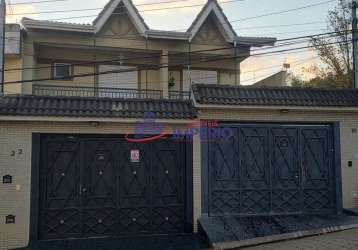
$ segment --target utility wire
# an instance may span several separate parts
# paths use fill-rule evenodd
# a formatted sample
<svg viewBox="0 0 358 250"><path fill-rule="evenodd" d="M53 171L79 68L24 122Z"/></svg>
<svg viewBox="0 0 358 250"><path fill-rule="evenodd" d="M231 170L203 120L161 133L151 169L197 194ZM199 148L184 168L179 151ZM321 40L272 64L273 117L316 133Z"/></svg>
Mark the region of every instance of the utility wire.
<svg viewBox="0 0 358 250"><path fill-rule="evenodd" d="M255 73L256 72L263 71L274 68L281 67L282 67L282 64L278 64L276 65L271 66L267 67L264 67L257 69L246 71L241 72L241 74ZM305 62L313 60L319 58L318 56L313 56L315 57L312 57L304 59L293 61L289 63L292 67L294 67ZM290 64L294 64L293 66ZM296 64L297 63L299 64Z"/></svg>
<svg viewBox="0 0 358 250"><path fill-rule="evenodd" d="M262 79L257 81L260 81L272 75L279 73L281 71L279 71L275 73L271 73L263 75L257 76L247 79L241 80L240 83L244 83L247 82L252 81L258 78L260 78ZM303 64L304 63L312 60L316 58L319 58L317 57L313 57L308 59L298 61L293 65L291 65L291 69ZM283 66L281 65L283 64L276 66L277 67Z"/></svg>
<svg viewBox="0 0 358 250"><path fill-rule="evenodd" d="M79 66L96 64L100 64L120 62L131 60L142 59L150 59L163 57L167 56L186 55L190 52L178 52L174 53L170 53L162 55L157 54L157 55L133 57L129 57L121 59L107 60L93 61L78 63L71 64L71 66ZM289 39L276 40L279 41L289 41L298 40L320 36L324 36L329 35L337 36L344 31L340 32L330 32L313 35L309 36L288 38ZM290 46L306 42L308 41L304 40L302 41L290 42L279 44L272 46L251 50L251 52L266 50L277 48L277 47ZM4 72L14 71L31 70L48 69L53 67L51 66L44 66L40 67L33 67L13 68L5 69ZM212 49L201 50L191 51L190 53L192 54L204 52L211 52L224 50L231 49L235 49L234 45L229 47L224 47ZM33 56L32 54L28 56Z"/></svg>
<svg viewBox="0 0 358 250"><path fill-rule="evenodd" d="M238 28L238 30L242 30L261 29L273 28L280 27L286 27L301 26L317 24L321 24L328 23L325 21L317 21L313 22L297 23L288 24L274 25L254 26L242 27Z"/></svg>
<svg viewBox="0 0 358 250"><path fill-rule="evenodd" d="M233 20L230 21L230 23L237 22L245 21L260 18L275 15L287 13L300 10L305 9L322 5L333 2L336 2L336 0L328 0L330 1L325 1L312 4L303 6L301 7L289 9L281 11L272 12L260 15L244 18Z"/></svg>
<svg viewBox="0 0 358 250"><path fill-rule="evenodd" d="M142 59L150 59L163 57L167 56L186 55L190 52L177 52L175 53L170 53L162 55L156 54L156 55L133 57L126 57L128 58L109 60L93 61L78 63L74 63L70 66L80 66L96 64L100 64L120 62L131 60ZM264 48L254 49L250 51L252 52L266 50L277 48L277 47L290 46L307 42L306 40L302 40L304 41L289 42L275 45ZM5 72L13 71L32 70L49 69L53 66L42 66L40 67L29 67L15 68L11 68L5 69ZM192 51L189 53L193 54L203 52L211 52L232 49L236 48L233 46L228 47L224 47L212 49L200 50ZM310 36L310 38L319 36L334 35L340 32L326 32L328 33L323 33ZM284 41L291 41L295 39L303 39L301 36L296 38L282 39ZM33 56L32 54L28 56ZM307 38L306 36L303 38Z"/></svg>
<svg viewBox="0 0 358 250"><path fill-rule="evenodd" d="M313 57L305 59L299 60L292 62L291 63L291 68L294 68L308 61L310 61L319 57L315 56L317 57ZM274 73L270 73L263 75L253 77L248 79L242 80L241 79L240 83L248 82L257 79L255 78L259 78L263 79L270 76L280 72L279 70L278 72ZM282 67L282 64L278 65L277 65L269 67L261 68L257 70L247 71L243 73L246 73L262 71L269 69L280 67ZM204 80L215 79L215 77L211 76L210 77L206 77L192 78L190 79L194 82L199 83L198 81ZM147 82L150 83L159 83L157 82ZM242 72L241 74L243 74ZM162 83L161 81L160 83Z"/></svg>
<svg viewBox="0 0 358 250"><path fill-rule="evenodd" d="M46 0L44 1L37 1L21 2L9 3L6 5L20 5L35 4L45 3L60 2L69 1L67 0Z"/></svg>
<svg viewBox="0 0 358 250"><path fill-rule="evenodd" d="M272 12L256 16L240 19L229 21L229 23L237 22L255 19L273 15L282 14L309 8L321 5L332 2L336 1L334 0L328 0L330 1L326 1L313 4L307 5L301 7L290 9L280 11L276 12ZM55 21L73 19L86 18L93 17L97 17L97 15L85 15L83 16L76 16L60 18L47 19L47 21ZM173 31L182 31L187 29L182 29L180 30L170 30ZM173 9L180 8L180 6L178 7L173 7ZM223 24L227 24L227 22L223 22L225 23L220 23ZM192 6L190 7L194 7L196 6ZM140 11L138 12L142 12L144 11ZM139 5L138 5L136 6L141 6Z"/></svg>
<svg viewBox="0 0 358 250"><path fill-rule="evenodd" d="M87 73L79 74L63 77L56 77L44 78L27 80L13 81L6 82L3 84L29 83L54 80L62 80L71 79L79 77L85 77L92 76L109 74L116 73L137 72L141 70L152 70L164 68L168 68L169 65L160 65L156 66L148 66L136 69L136 70L131 69L125 70L113 70L101 72L91 73ZM207 62L216 62L231 59L236 59L244 57L242 56L224 57L220 56L219 58L215 59L200 60L197 62L191 62L191 65L200 64ZM312 45L310 46L306 46L294 48L268 52L254 54L253 56L271 54L276 54L282 52L300 50L307 48L311 48L316 47ZM335 42L327 43L324 45L339 44L346 44L354 40L351 40L347 42ZM184 64L170 65L172 67L176 67L185 66L189 65L186 63Z"/></svg>
<svg viewBox="0 0 358 250"><path fill-rule="evenodd" d="M300 7L291 9L281 10L283 11L272 12L260 15L250 17L239 19L228 21L228 23L233 24L231 23L245 21L260 18L275 15L287 13L296 11L309 8L318 6L326 4L331 2L335 2L337 0L330 0L328 1L318 2L318 3L307 5ZM175 31L182 31L186 29L181 29L179 30L172 30ZM227 24L227 22L223 22L225 23L220 23L223 24Z"/></svg>
<svg viewBox="0 0 358 250"><path fill-rule="evenodd" d="M258 34L258 36L264 36L268 35L272 36L281 35L289 34L302 33L314 32L321 31L327 31L327 29L325 28L320 28L322 29L316 28L318 29L308 29L304 30L290 31L285 32L271 33L266 33Z"/></svg>
<svg viewBox="0 0 358 250"><path fill-rule="evenodd" d="M297 67L298 66L305 62L310 61L319 57L315 56L317 57L313 57L299 60L291 62L291 68ZM257 72L262 71L269 69L280 67L282 67L282 64L278 65L276 65L268 67L262 68L256 70L241 72L241 74L253 72ZM215 77L211 76L207 76L209 77L198 77L194 78L192 77L190 78L193 82L197 82L203 80L215 79ZM160 81L146 81L147 84L153 84L164 83L166 82ZM239 82L246 82L246 80L242 81ZM269 74L272 75L272 73Z"/></svg>
<svg viewBox="0 0 358 250"><path fill-rule="evenodd" d="M298 39L311 38L317 36L326 35L336 33L342 33L346 31L341 30L343 31L333 32L319 33L303 36L291 38L283 39L277 39L276 42L283 41ZM311 29L313 30L298 31L292 32L274 33L266 33L271 35L276 34L287 34L301 32L315 31L322 30L328 30L326 29ZM13 41L22 41L22 42L27 44L31 44L32 43L25 42L21 39L12 37L5 37L6 40ZM128 36L117 36L115 37L110 37L110 39L119 40L123 38L128 38ZM96 38L108 38L108 36L101 36L95 35ZM349 32L351 31L350 29ZM261 35L263 35L262 33ZM0 37L1 39L1 35Z"/></svg>
<svg viewBox="0 0 358 250"><path fill-rule="evenodd" d="M48 11L36 12L32 12L18 13L10 14L7 16L31 15L47 14L58 13L80 12L89 11L101 10L104 8L90 8L86 9L78 9L62 10ZM168 7L152 9L144 10L138 10L138 12L146 12L157 11L173 9L177 9L195 7L203 6L206 4L196 4L194 5L188 5L182 6ZM192 1L190 0L178 0L174 1L171 1L161 2L161 4L172 3L187 1ZM242 1L244 0L228 0L230 1L226 1L218 2L222 4ZM144 4L140 4L135 6L146 6L150 5L159 4L160 3L148 3ZM124 12L120 12L114 13L112 14L119 15L126 14L129 12L125 11ZM96 15L90 15L93 16L98 16ZM88 17L90 16L85 16Z"/></svg>

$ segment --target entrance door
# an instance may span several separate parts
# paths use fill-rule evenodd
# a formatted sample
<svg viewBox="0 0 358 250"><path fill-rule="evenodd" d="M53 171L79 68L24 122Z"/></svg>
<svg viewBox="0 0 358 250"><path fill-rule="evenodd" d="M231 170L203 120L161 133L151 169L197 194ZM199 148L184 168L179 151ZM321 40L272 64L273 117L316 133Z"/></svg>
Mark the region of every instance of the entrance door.
<svg viewBox="0 0 358 250"><path fill-rule="evenodd" d="M301 170L299 155L299 130L295 127L273 127L270 131L270 161L271 169L270 174L272 190L272 199L271 208L273 213L297 213L302 210L301 203L301 198L300 185L302 181Z"/></svg>
<svg viewBox="0 0 358 250"><path fill-rule="evenodd" d="M127 142L122 145L122 160L120 168L120 198L119 202L121 218L120 221L120 231L125 234L150 231L158 233L167 232L165 233L184 232L184 225L185 213L184 209L185 171L183 162L185 153L179 143L174 143L169 140L162 140L154 143L145 143L135 144ZM133 161L127 156L140 151L139 160Z"/></svg>
<svg viewBox="0 0 358 250"><path fill-rule="evenodd" d="M69 137L67 138L45 138L42 142L45 147L42 147L40 175L40 211L39 215L40 233L40 238L50 238L54 237L61 238L75 238L80 237L81 233L82 215L81 202L79 198L80 182L80 156L79 158L80 145L79 141Z"/></svg>
<svg viewBox="0 0 358 250"><path fill-rule="evenodd" d="M88 138L81 142L81 147L79 154L83 154L81 165L82 169L82 179L80 183L79 196L82 208L82 234L87 237L92 236L116 235L117 199L117 192L116 188L117 184L117 170L118 160L116 154L118 145L116 139L92 138Z"/></svg>
<svg viewBox="0 0 358 250"><path fill-rule="evenodd" d="M164 234L183 233L187 229L186 224L188 220L186 206L186 164L185 143L179 143L167 138L151 142L139 143L128 142L119 136L115 137L93 136L44 135L41 144L41 152L42 158L40 172L40 211L39 215L40 239L60 239L145 234Z"/></svg>

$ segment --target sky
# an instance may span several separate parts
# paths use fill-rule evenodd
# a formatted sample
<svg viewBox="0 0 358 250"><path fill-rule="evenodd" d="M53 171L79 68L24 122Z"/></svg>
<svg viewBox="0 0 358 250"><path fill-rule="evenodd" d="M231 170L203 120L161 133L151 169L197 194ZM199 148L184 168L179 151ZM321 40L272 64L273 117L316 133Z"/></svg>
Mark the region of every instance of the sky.
<svg viewBox="0 0 358 250"><path fill-rule="evenodd" d="M281 14L258 18L233 22L233 27L239 36L255 36L274 37L281 39L328 32L326 22L328 11L333 9L337 4L338 0L332 2L309 8ZM37 19L54 20L78 23L91 23L102 7L110 0L65 0L57 2L47 3L10 5L18 3L32 2L41 0L6 0L9 5L7 22L19 22L23 16ZM139 5L148 3L167 2L172 0L133 0L141 14L150 28L155 29L185 31L190 25L207 0L188 0L174 3L150 5ZM317 55L313 49L296 53L250 57L241 64L241 82L246 86L281 70L283 63L291 63L291 72L304 78L314 77L306 69L319 62ZM230 21L247 18L273 12L296 8L322 2L326 0L218 0L225 13ZM201 6L167 10L153 11L153 9L182 6L189 5L201 5ZM51 10L60 10L65 12L46 14L28 14L35 12L53 11ZM296 26L276 27L261 27L263 26L292 25ZM79 18L67 19L68 17L88 16ZM77 8L78 12L66 12ZM84 8L94 10L83 11ZM295 25L304 23L304 25Z"/></svg>

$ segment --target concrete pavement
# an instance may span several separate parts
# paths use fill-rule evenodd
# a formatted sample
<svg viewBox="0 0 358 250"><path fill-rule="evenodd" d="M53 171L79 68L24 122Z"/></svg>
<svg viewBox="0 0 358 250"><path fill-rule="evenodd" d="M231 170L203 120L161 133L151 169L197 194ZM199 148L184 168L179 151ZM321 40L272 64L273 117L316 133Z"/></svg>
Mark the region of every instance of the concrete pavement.
<svg viewBox="0 0 358 250"><path fill-rule="evenodd" d="M314 236L305 238L274 243L253 247L245 248L241 248L247 250L358 250L358 229L352 229L344 231L322 235Z"/></svg>

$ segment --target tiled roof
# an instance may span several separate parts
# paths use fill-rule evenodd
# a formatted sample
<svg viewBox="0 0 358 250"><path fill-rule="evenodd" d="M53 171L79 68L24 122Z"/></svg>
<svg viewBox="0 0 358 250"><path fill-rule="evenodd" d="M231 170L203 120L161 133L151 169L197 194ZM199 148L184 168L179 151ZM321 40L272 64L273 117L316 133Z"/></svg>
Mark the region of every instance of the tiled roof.
<svg viewBox="0 0 358 250"><path fill-rule="evenodd" d="M226 85L207 85L199 84L193 86L193 91L195 99L198 104L231 105L256 105L287 106L312 106L323 107L327 106L332 107L358 107L358 90L332 90L308 88L278 87L238 87Z"/></svg>
<svg viewBox="0 0 358 250"><path fill-rule="evenodd" d="M51 24L69 25L73 25L81 27L92 27L92 25L88 23L81 23L67 22L63 21L49 20L40 20L24 17L22 18L22 22L41 22Z"/></svg>
<svg viewBox="0 0 358 250"><path fill-rule="evenodd" d="M264 46L272 46L276 43L277 39L278 38L270 37L253 37L241 36L237 36L236 38L236 42L239 44L244 45L255 46L259 47Z"/></svg>
<svg viewBox="0 0 358 250"><path fill-rule="evenodd" d="M64 31L72 31L86 33L94 33L94 28L92 25L86 24L82 24L66 22L53 21L43 20L37 20L24 17L21 21L22 25L26 28L33 29L48 29Z"/></svg>
<svg viewBox="0 0 358 250"><path fill-rule="evenodd" d="M143 118L145 112L153 112L158 119L188 119L195 118L196 114L190 101L174 100L133 99L96 98L80 97L52 97L48 96L44 97L40 96L2 96L0 99L0 115L35 116L86 117L117 118Z"/></svg>

